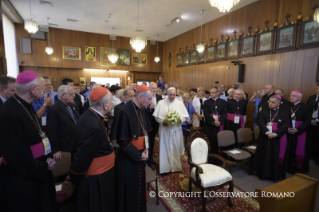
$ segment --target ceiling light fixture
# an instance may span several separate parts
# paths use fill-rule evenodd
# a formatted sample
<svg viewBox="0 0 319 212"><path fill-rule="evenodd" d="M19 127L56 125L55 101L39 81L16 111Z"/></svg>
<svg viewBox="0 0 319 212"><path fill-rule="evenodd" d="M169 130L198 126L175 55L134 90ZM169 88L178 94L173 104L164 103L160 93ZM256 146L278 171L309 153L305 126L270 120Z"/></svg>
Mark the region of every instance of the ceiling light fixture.
<svg viewBox="0 0 319 212"><path fill-rule="evenodd" d="M202 42L201 40L202 36L202 16L203 10L201 10L201 30L200 39L200 43L196 46L196 50L200 53L202 53L204 51L205 47L205 46Z"/></svg>
<svg viewBox="0 0 319 212"><path fill-rule="evenodd" d="M39 28L38 24L34 21L32 20L31 7L31 0L29 0L30 10L30 20L25 20L24 22L24 26L25 30L26 30L30 33L36 33L39 29Z"/></svg>
<svg viewBox="0 0 319 212"><path fill-rule="evenodd" d="M134 37L131 37L130 41L130 44L134 50L138 53L139 53L144 49L147 44L147 40L146 38L139 35ZM138 1L138 30L137 28L138 32L140 30L139 27L139 0Z"/></svg>
<svg viewBox="0 0 319 212"><path fill-rule="evenodd" d="M224 12L223 13L227 11L228 13L231 9L231 8L240 2L240 0L209 0L209 1L211 5L211 6L216 7L218 8L220 12Z"/></svg>
<svg viewBox="0 0 319 212"><path fill-rule="evenodd" d="M118 58L119 58L118 54L114 52L113 43L113 39L112 42L112 54L111 52L108 56L108 59L113 63L117 62ZM112 36L113 34L114 26L112 29Z"/></svg>
<svg viewBox="0 0 319 212"><path fill-rule="evenodd" d="M51 55L54 51L52 46L51 48L50 42L49 27L49 17L47 18L48 28L48 45L49 46L45 47L45 52L49 55Z"/></svg>
<svg viewBox="0 0 319 212"><path fill-rule="evenodd" d="M313 17L313 20L319 23L319 8L318 6L315 10Z"/></svg>
<svg viewBox="0 0 319 212"><path fill-rule="evenodd" d="M157 35L157 53L155 58L154 59L154 60L157 64L160 60L160 57L158 55L158 33Z"/></svg>

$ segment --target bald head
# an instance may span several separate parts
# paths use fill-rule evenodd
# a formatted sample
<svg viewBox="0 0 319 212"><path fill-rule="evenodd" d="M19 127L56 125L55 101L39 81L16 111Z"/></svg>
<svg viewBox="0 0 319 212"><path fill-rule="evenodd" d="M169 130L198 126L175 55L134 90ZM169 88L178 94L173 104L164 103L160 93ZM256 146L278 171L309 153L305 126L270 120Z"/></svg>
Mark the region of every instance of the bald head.
<svg viewBox="0 0 319 212"><path fill-rule="evenodd" d="M243 94L243 91L240 89L236 89L234 92L234 99L236 100L240 100Z"/></svg>
<svg viewBox="0 0 319 212"><path fill-rule="evenodd" d="M157 84L154 82L150 82L149 85L149 87L153 95L156 94L157 90Z"/></svg>
<svg viewBox="0 0 319 212"><path fill-rule="evenodd" d="M266 84L264 90L266 95L274 92L274 85L270 84Z"/></svg>

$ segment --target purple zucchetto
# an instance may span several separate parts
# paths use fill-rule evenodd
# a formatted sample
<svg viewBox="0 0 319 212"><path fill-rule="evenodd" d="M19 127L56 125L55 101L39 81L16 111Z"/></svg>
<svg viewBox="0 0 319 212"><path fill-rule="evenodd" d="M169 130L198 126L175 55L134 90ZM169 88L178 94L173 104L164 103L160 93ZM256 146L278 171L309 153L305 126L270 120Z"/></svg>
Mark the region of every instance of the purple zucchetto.
<svg viewBox="0 0 319 212"><path fill-rule="evenodd" d="M26 84L34 80L38 77L38 73L37 73L33 71L24 71L22 72L18 75L16 80L16 84Z"/></svg>

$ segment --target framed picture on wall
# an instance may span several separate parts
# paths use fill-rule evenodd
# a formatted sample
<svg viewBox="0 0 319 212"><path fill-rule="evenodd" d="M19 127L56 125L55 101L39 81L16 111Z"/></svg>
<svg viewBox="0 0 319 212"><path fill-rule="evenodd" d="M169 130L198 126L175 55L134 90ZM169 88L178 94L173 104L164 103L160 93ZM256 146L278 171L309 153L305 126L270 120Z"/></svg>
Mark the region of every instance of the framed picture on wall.
<svg viewBox="0 0 319 212"><path fill-rule="evenodd" d="M139 59L140 55L139 53L132 53L132 64L138 64L139 63Z"/></svg>
<svg viewBox="0 0 319 212"><path fill-rule="evenodd" d="M197 52L197 64L205 63L205 59L206 49L201 53Z"/></svg>
<svg viewBox="0 0 319 212"><path fill-rule="evenodd" d="M97 48L93 47L86 46L85 49L86 61L91 62L95 62L96 60L96 49Z"/></svg>
<svg viewBox="0 0 319 212"><path fill-rule="evenodd" d="M271 31L266 31L258 34L257 37L257 54L260 55L271 53L273 52L274 33L274 31L273 30L269 30Z"/></svg>
<svg viewBox="0 0 319 212"><path fill-rule="evenodd" d="M143 64L147 64L147 54L143 54L139 55L141 56L141 63Z"/></svg>
<svg viewBox="0 0 319 212"><path fill-rule="evenodd" d="M111 53L116 51L117 50L107 47L100 47L100 66L112 67L116 67L116 63L113 63L108 59L108 55Z"/></svg>
<svg viewBox="0 0 319 212"><path fill-rule="evenodd" d="M256 36L254 35L250 36L246 36L242 38L241 47L241 52L240 57L246 57L255 55L256 51L255 53L255 41Z"/></svg>
<svg viewBox="0 0 319 212"><path fill-rule="evenodd" d="M81 60L81 48L77 47L62 46L62 53L63 59L72 60Z"/></svg>
<svg viewBox="0 0 319 212"><path fill-rule="evenodd" d="M84 76L80 76L79 79L79 84L82 85L86 85L86 77Z"/></svg>
<svg viewBox="0 0 319 212"><path fill-rule="evenodd" d="M226 59L226 43L219 43L221 44L217 44L217 51L216 56L217 54L217 60L222 60Z"/></svg>
<svg viewBox="0 0 319 212"><path fill-rule="evenodd" d="M194 50L190 52L190 64L197 64L197 52L198 54L197 50Z"/></svg>
<svg viewBox="0 0 319 212"><path fill-rule="evenodd" d="M32 50L31 39L29 38L24 37L20 37L20 47L21 53L26 54L32 54Z"/></svg>
<svg viewBox="0 0 319 212"><path fill-rule="evenodd" d="M183 64L183 55L181 54L177 54L177 67L181 67Z"/></svg>
<svg viewBox="0 0 319 212"><path fill-rule="evenodd" d="M189 55L189 52L185 52L184 54L183 52L183 65L186 66L190 64L189 57L190 53Z"/></svg>
<svg viewBox="0 0 319 212"><path fill-rule="evenodd" d="M119 57L118 61L118 65L125 65L129 66L131 64L130 59L130 50L122 49L118 49L118 53Z"/></svg>
<svg viewBox="0 0 319 212"><path fill-rule="evenodd" d="M311 18L301 23L301 34L300 49L312 48L317 47L319 46L319 23L315 21Z"/></svg>
<svg viewBox="0 0 319 212"><path fill-rule="evenodd" d="M235 40L233 40L229 41L227 47L228 45L227 58L228 59L235 59L239 57L239 40L237 39Z"/></svg>
<svg viewBox="0 0 319 212"><path fill-rule="evenodd" d="M295 49L296 37L296 24L291 24L284 27L280 28L277 29L276 48L276 52L288 51L293 50Z"/></svg>
<svg viewBox="0 0 319 212"><path fill-rule="evenodd" d="M206 62L214 62L216 59L216 46L208 46L206 49Z"/></svg>

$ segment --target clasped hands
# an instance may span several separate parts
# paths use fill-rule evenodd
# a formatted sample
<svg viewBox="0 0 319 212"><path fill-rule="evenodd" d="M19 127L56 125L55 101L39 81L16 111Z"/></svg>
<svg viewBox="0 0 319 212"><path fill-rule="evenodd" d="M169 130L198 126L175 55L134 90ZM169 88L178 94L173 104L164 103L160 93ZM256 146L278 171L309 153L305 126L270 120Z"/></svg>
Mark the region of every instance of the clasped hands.
<svg viewBox="0 0 319 212"><path fill-rule="evenodd" d="M148 158L148 149L145 149L142 154L141 160L144 161L146 161Z"/></svg>
<svg viewBox="0 0 319 212"><path fill-rule="evenodd" d="M217 120L216 120L212 123L217 127L218 127L222 124Z"/></svg>
<svg viewBox="0 0 319 212"><path fill-rule="evenodd" d="M48 170L52 170L54 167L55 163L55 159L51 158L47 158Z"/></svg>
<svg viewBox="0 0 319 212"><path fill-rule="evenodd" d="M295 134L299 131L295 128L288 128L288 133L293 134Z"/></svg>
<svg viewBox="0 0 319 212"><path fill-rule="evenodd" d="M270 139L277 137L276 136L276 134L272 132L269 132L267 135L269 140Z"/></svg>

